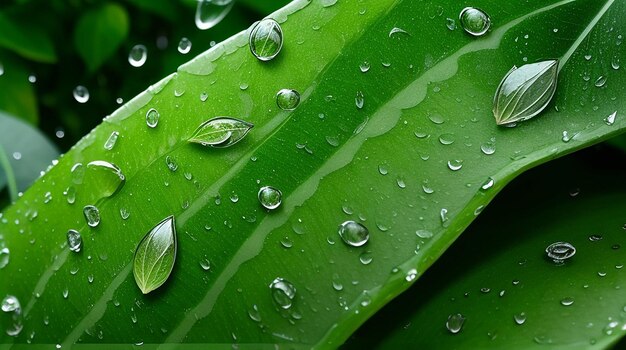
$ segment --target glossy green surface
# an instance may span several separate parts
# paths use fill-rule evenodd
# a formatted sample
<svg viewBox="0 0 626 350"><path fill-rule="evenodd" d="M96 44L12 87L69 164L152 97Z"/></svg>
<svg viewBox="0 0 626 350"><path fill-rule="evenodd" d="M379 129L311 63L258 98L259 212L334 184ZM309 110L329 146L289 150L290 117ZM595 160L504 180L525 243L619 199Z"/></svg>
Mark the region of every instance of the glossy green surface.
<svg viewBox="0 0 626 350"><path fill-rule="evenodd" d="M530 349L535 348L604 349L624 335L624 319L626 243L625 231L626 185L622 179L626 176L625 157L617 151L587 152L548 164L523 176L504 191L480 217L425 275L420 282L384 308L367 322L344 347L358 349L363 347L385 349L411 348L474 349ZM576 254L561 266L554 264L545 254L546 246L557 241L570 242L576 249ZM447 315L460 313L466 317L462 330L453 336L446 328ZM523 313L527 316L524 323L516 324L514 317Z"/></svg>
<svg viewBox="0 0 626 350"><path fill-rule="evenodd" d="M616 20L625 12L623 2L571 1L531 1L527 3L483 1L476 5L491 14L492 30L480 39L446 27L446 18L456 18L462 7L456 1L432 2L375 0L359 2L295 2L271 16L282 24L285 40L281 53L270 62L260 62L251 55L243 32L195 59L117 111L78 144L14 206L5 211L0 226L6 244L11 250L11 261L0 273L0 294L15 294L24 305L25 328L17 339L2 335L1 342L82 343L282 343L324 347L338 346L368 317L415 281L431 265L508 181L525 169L620 133L626 126L622 117L609 127L602 119L624 106L624 69L611 69L611 58L624 53L616 43L623 22ZM560 87L551 106L541 115L512 129L497 127L491 112L493 92L510 67L547 58L561 58ZM143 297L132 277L132 252L145 233L169 214L176 217L179 253L171 277L161 288ZM74 163L106 160L121 166L127 182L113 197L100 198L98 188L77 188L76 204L68 205L62 193L72 181L69 172ZM242 141L227 149L212 149L186 142L200 123L220 115L241 119L256 125ZM337 234L338 225L349 219L363 223L370 231L370 240L364 247L347 247ZM274 304L268 285L278 277L291 282L297 290L292 307L285 311ZM283 193L281 208L268 213L256 198L260 187L270 185ZM280 111L274 96L283 87L298 90L302 101L294 111ZM67 229L79 229L85 246L79 255L70 254L64 243ZM81 214L83 205L96 204L103 220L97 228L88 229ZM157 128L147 127L144 115L153 107L161 114ZM121 133L114 149L107 152L102 146L113 130ZM26 212L35 207L40 215L32 223L22 220ZM485 155L480 146L495 141L495 154ZM608 77L604 87L593 86L599 74ZM491 176L496 185L485 191L479 189ZM418 238L417 230L429 230L433 238ZM364 95L364 108L356 108L355 96ZM41 201L48 190L54 199L46 205ZM167 167L166 157L178 165L176 172ZM122 208L131 214L126 221L120 217ZM208 259L212 267L207 271L200 265ZM371 68L363 74L361 67L367 61ZM205 92L210 97L203 103L200 97Z"/></svg>

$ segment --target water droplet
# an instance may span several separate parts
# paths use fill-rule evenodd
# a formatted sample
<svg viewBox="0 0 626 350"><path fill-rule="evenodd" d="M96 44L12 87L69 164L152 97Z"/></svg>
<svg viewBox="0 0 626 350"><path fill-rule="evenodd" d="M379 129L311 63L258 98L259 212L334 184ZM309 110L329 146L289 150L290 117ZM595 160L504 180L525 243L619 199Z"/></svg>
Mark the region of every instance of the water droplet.
<svg viewBox="0 0 626 350"><path fill-rule="evenodd" d="M382 164L378 166L378 170L381 175L386 175L388 174L388 170L386 166L387 165Z"/></svg>
<svg viewBox="0 0 626 350"><path fill-rule="evenodd" d="M234 0L199 0L197 6L195 16L195 23L197 28L201 30L206 30L211 28L218 24L229 12L234 4Z"/></svg>
<svg viewBox="0 0 626 350"><path fill-rule="evenodd" d="M570 306L574 303L574 299L571 297L565 297L560 301L561 305L566 306Z"/></svg>
<svg viewBox="0 0 626 350"><path fill-rule="evenodd" d="M146 62L147 58L147 48L143 45L138 44L140 45L136 45L130 50L128 58L129 63L134 67L140 67Z"/></svg>
<svg viewBox="0 0 626 350"><path fill-rule="evenodd" d="M2 62L0 62L0 75L1 77L4 73L4 64L3 66Z"/></svg>
<svg viewBox="0 0 626 350"><path fill-rule="evenodd" d="M455 334L459 333L461 330L465 321L465 317L462 314L458 313L457 314L453 314L449 315L446 323L446 327L450 333Z"/></svg>
<svg viewBox="0 0 626 350"><path fill-rule="evenodd" d="M490 141L485 143L480 146L482 152L486 155L492 155L495 153L496 149L495 143L494 141Z"/></svg>
<svg viewBox="0 0 626 350"><path fill-rule="evenodd" d="M576 251L575 247L571 244L566 242L556 242L549 245L545 250L548 257L558 264L563 264L565 260L570 258L575 255Z"/></svg>
<svg viewBox="0 0 626 350"><path fill-rule="evenodd" d="M90 96L87 88L81 85L78 86L77 85L73 91L73 95L76 101L80 103L86 103L89 99Z"/></svg>
<svg viewBox="0 0 626 350"><path fill-rule="evenodd" d="M459 17L460 25L465 31L471 35L476 36L481 36L485 34L490 28L491 22L489 15L483 11L477 8L470 7L466 7L460 12Z"/></svg>
<svg viewBox="0 0 626 350"><path fill-rule="evenodd" d="M76 163L72 166L71 170L71 174L72 180L74 184L82 184L85 172L85 169L82 163Z"/></svg>
<svg viewBox="0 0 626 350"><path fill-rule="evenodd" d="M601 75L596 80L594 84L597 87L601 87L605 85L608 77Z"/></svg>
<svg viewBox="0 0 626 350"><path fill-rule="evenodd" d="M262 61L267 61L271 60L278 55L282 48L283 42L283 33L280 25L275 20L268 18L266 18L254 24L250 32L249 39L249 44L252 54L258 59Z"/></svg>
<svg viewBox="0 0 626 350"><path fill-rule="evenodd" d="M97 227L100 222L100 216L98 208L92 205L88 205L83 208L83 213L87 223L90 227Z"/></svg>
<svg viewBox="0 0 626 350"><path fill-rule="evenodd" d="M525 323L527 318L525 313L524 312L520 312L522 313L516 314L514 316L514 320L516 324L521 325Z"/></svg>
<svg viewBox="0 0 626 350"><path fill-rule="evenodd" d="M403 189L406 188L406 184L404 179L402 177L398 177L396 180L396 182L399 188Z"/></svg>
<svg viewBox="0 0 626 350"><path fill-rule="evenodd" d="M422 188L425 194L430 194L434 193L434 188L433 190L427 182L425 182L422 184Z"/></svg>
<svg viewBox="0 0 626 350"><path fill-rule="evenodd" d="M160 116L159 112L156 109L152 108L146 112L146 124L151 128L155 128L158 124Z"/></svg>
<svg viewBox="0 0 626 350"><path fill-rule="evenodd" d="M443 124L445 121L445 119L439 114L429 114L428 117L431 122L437 125Z"/></svg>
<svg viewBox="0 0 626 350"><path fill-rule="evenodd" d="M405 277L405 280L408 282L412 282L417 276L417 270L415 269L410 269L407 273Z"/></svg>
<svg viewBox="0 0 626 350"><path fill-rule="evenodd" d="M363 61L359 66L360 71L363 73L365 73L369 71L371 66L369 62L367 61Z"/></svg>
<svg viewBox="0 0 626 350"><path fill-rule="evenodd" d="M343 288L343 284L340 282L340 278L338 274L336 273L334 273L332 279L332 285L334 290L338 291L342 291L344 287Z"/></svg>
<svg viewBox="0 0 626 350"><path fill-rule="evenodd" d="M119 96L116 100L116 103L120 105L123 103L123 99L120 97Z"/></svg>
<svg viewBox="0 0 626 350"><path fill-rule="evenodd" d="M445 133L440 135L439 140L442 145L449 145L453 143L454 143L455 139L454 140L454 135L449 133Z"/></svg>
<svg viewBox="0 0 626 350"><path fill-rule="evenodd" d="M359 223L349 220L351 221L346 221L341 224L338 229L338 233L345 243L349 245L354 247L358 247L362 246L368 242L369 238L369 231L366 227Z"/></svg>
<svg viewBox="0 0 626 350"><path fill-rule="evenodd" d="M442 225L446 225L449 219L447 215L448 214L448 210L446 208L442 208L440 211L440 218Z"/></svg>
<svg viewBox="0 0 626 350"><path fill-rule="evenodd" d="M87 168L89 176L86 179L86 186L92 191L97 191L101 197L109 197L117 193L125 184L125 176L117 165L104 161L97 160L99 161L93 161L87 164Z"/></svg>
<svg viewBox="0 0 626 350"><path fill-rule="evenodd" d="M32 75L29 75L28 80L29 82L34 84L35 82L36 84L37 78L34 74L30 74Z"/></svg>
<svg viewBox="0 0 626 350"><path fill-rule="evenodd" d="M208 99L208 94L206 92L202 92L200 95L200 99L203 103L204 102Z"/></svg>
<svg viewBox="0 0 626 350"><path fill-rule="evenodd" d="M481 185L481 190L485 191L493 187L495 183L494 179L490 177L488 177L486 181Z"/></svg>
<svg viewBox="0 0 626 350"><path fill-rule="evenodd" d="M606 124L606 125L610 126L614 125L616 119L617 111L615 111L604 119L604 121Z"/></svg>
<svg viewBox="0 0 626 350"><path fill-rule="evenodd" d="M201 267L204 271L209 271L211 267L210 261L207 256L204 256L203 259L201 259L199 263Z"/></svg>
<svg viewBox="0 0 626 350"><path fill-rule="evenodd" d="M456 24L455 20L451 18L447 18L446 21L446 27L450 30L452 31L456 29Z"/></svg>
<svg viewBox="0 0 626 350"><path fill-rule="evenodd" d="M7 295L2 301L0 305L0 309L5 313L7 313L10 320L8 325L5 330L6 334L10 336L18 336L23 328L23 317L20 302L15 296L11 295Z"/></svg>
<svg viewBox="0 0 626 350"><path fill-rule="evenodd" d="M120 215L123 220L127 220L128 219L130 215L130 211L129 211L125 208L120 208L119 213L120 211Z"/></svg>
<svg viewBox="0 0 626 350"><path fill-rule="evenodd" d="M256 304L255 303L252 307L252 309L248 310L248 314L251 320L252 320L256 322L261 322L262 320L261 315Z"/></svg>
<svg viewBox="0 0 626 350"><path fill-rule="evenodd" d="M112 150L115 145L117 141L119 136L119 132L115 131L113 131L105 142L104 147L107 150Z"/></svg>
<svg viewBox="0 0 626 350"><path fill-rule="evenodd" d="M192 44L192 43L188 38L184 37L179 41L178 47L178 51L182 54L187 54L191 50Z"/></svg>
<svg viewBox="0 0 626 350"><path fill-rule="evenodd" d="M495 94L494 99L493 113L498 125L512 124L533 118L546 108L555 93L557 85L558 69L559 60L548 60L530 64L526 64L518 68L514 66L504 77L500 83Z"/></svg>
<svg viewBox="0 0 626 350"><path fill-rule="evenodd" d="M276 304L278 306L284 309L288 309L292 306L296 293L296 289L294 285L288 281L280 277L275 278L269 286L270 288L272 298Z"/></svg>
<svg viewBox="0 0 626 350"><path fill-rule="evenodd" d="M79 232L75 230L71 229L67 232L67 240L70 251L75 252L80 252L80 251L82 247L82 238Z"/></svg>
<svg viewBox="0 0 626 350"><path fill-rule="evenodd" d="M281 191L273 187L269 186L263 186L258 192L258 199L262 206L267 209L272 210L276 209L281 205L282 201L282 195Z"/></svg>
<svg viewBox="0 0 626 350"><path fill-rule="evenodd" d="M428 239L432 237L433 235L433 233L432 232L428 230L420 229L421 230L417 230L416 233L417 236L423 239Z"/></svg>
<svg viewBox="0 0 626 350"><path fill-rule="evenodd" d="M603 239L603 236L597 234L593 234L589 236L588 239L593 242L599 241Z"/></svg>
<svg viewBox="0 0 626 350"><path fill-rule="evenodd" d="M461 169L463 161L461 160L449 160L447 163L449 169L453 171L457 171Z"/></svg>
<svg viewBox="0 0 626 350"><path fill-rule="evenodd" d="M620 66L620 60L618 56L614 56L611 63L611 67L615 70L619 70Z"/></svg>
<svg viewBox="0 0 626 350"><path fill-rule="evenodd" d="M283 110L293 110L299 105L300 101L300 95L298 91L291 89L281 89L276 96L276 102L279 108Z"/></svg>
<svg viewBox="0 0 626 350"><path fill-rule="evenodd" d="M410 34L406 31L404 29L397 27L395 27L391 29L388 35L391 38L395 36L396 37L398 37L404 35L409 36Z"/></svg>
<svg viewBox="0 0 626 350"><path fill-rule="evenodd" d="M361 91L357 91L355 98L355 104L358 109L362 109L364 106L364 96L362 92Z"/></svg>
<svg viewBox="0 0 626 350"><path fill-rule="evenodd" d="M173 157L169 156L166 156L165 161L167 166L170 171L175 172L178 168L178 164Z"/></svg>
<svg viewBox="0 0 626 350"><path fill-rule="evenodd" d="M373 259L373 256L371 252L367 251L362 253L361 253L359 257L359 261L364 265L367 265L371 263Z"/></svg>
<svg viewBox="0 0 626 350"><path fill-rule="evenodd" d="M5 247L2 247L0 250L0 269L2 269L7 266L10 260L10 252L9 248Z"/></svg>
<svg viewBox="0 0 626 350"><path fill-rule="evenodd" d="M334 147L338 147L340 142L338 138L339 137L333 136L326 136L325 138L328 144Z"/></svg>

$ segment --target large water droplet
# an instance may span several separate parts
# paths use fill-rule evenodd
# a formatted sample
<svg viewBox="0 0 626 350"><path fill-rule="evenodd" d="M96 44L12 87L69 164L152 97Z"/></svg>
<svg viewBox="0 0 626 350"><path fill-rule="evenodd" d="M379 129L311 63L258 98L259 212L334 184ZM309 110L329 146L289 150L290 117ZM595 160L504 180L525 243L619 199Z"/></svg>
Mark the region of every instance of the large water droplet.
<svg viewBox="0 0 626 350"><path fill-rule="evenodd" d="M300 99L300 95L297 90L289 89L281 89L276 96L276 102L279 108L283 110L293 110L299 105Z"/></svg>
<svg viewBox="0 0 626 350"><path fill-rule="evenodd" d="M146 62L147 58L147 48L143 45L138 44L140 45L136 45L130 50L128 58L129 63L134 67L140 67Z"/></svg>
<svg viewBox="0 0 626 350"><path fill-rule="evenodd" d="M9 248L5 247L2 247L0 250L0 269L1 269L7 266L10 260L10 252Z"/></svg>
<svg viewBox="0 0 626 350"><path fill-rule="evenodd" d="M119 132L117 131L113 131L110 135L106 141L104 145L104 149L109 150L113 149L117 141L119 136Z"/></svg>
<svg viewBox="0 0 626 350"><path fill-rule="evenodd" d="M21 331L23 327L23 317L20 302L15 296L11 295L7 295L2 301L0 308L3 312L7 314L2 319L2 326L5 327L5 332L10 336L18 336ZM6 317L9 319L5 321Z"/></svg>
<svg viewBox="0 0 626 350"><path fill-rule="evenodd" d="M266 186L261 188L258 192L258 197L259 201L263 207L270 210L274 210L280 206L282 202L282 195L281 191L271 186Z"/></svg>
<svg viewBox="0 0 626 350"><path fill-rule="evenodd" d="M78 231L71 229L67 232L67 240L70 251L76 252L80 252L80 251L82 247L82 239L81 235Z"/></svg>
<svg viewBox="0 0 626 350"><path fill-rule="evenodd" d="M278 306L284 309L288 309L292 306L296 293L296 289L294 285L288 281L280 277L275 278L269 286L270 288L272 298L276 304Z"/></svg>
<svg viewBox="0 0 626 350"><path fill-rule="evenodd" d="M77 85L73 91L73 95L76 101L80 103L85 103L89 100L90 94L89 96L89 92L85 86L79 85L78 87Z"/></svg>
<svg viewBox="0 0 626 350"><path fill-rule="evenodd" d="M358 247L362 246L368 242L369 238L369 231L366 227L359 223L349 220L351 221L346 221L339 226L338 233L345 243L349 245L354 247Z"/></svg>
<svg viewBox="0 0 626 350"><path fill-rule="evenodd" d="M97 161L93 161L87 164L88 175L85 180L85 187L89 189L89 191L98 193L102 197L110 197L119 191L125 185L125 177L121 170L117 165L104 161L99 160Z"/></svg>
<svg viewBox="0 0 626 350"><path fill-rule="evenodd" d="M87 223L90 227L95 227L99 225L100 221L100 216L98 208L92 205L88 205L83 208L83 213Z"/></svg>
<svg viewBox="0 0 626 350"><path fill-rule="evenodd" d="M211 28L218 24L229 12L234 4L234 0L199 0L197 6L195 16L195 23L198 29L202 30L206 30Z"/></svg>
<svg viewBox="0 0 626 350"><path fill-rule="evenodd" d="M183 54L187 54L191 49L192 45L192 43L188 38L184 37L182 37L178 45L178 51Z"/></svg>
<svg viewBox="0 0 626 350"><path fill-rule="evenodd" d="M562 264L566 260L570 258L575 255L576 251L575 247L571 244L567 242L556 242L549 245L545 250L548 257L558 264Z"/></svg>
<svg viewBox="0 0 626 350"><path fill-rule="evenodd" d="M254 24L250 32L249 39L249 44L252 54L258 59L262 61L268 61L276 57L282 48L283 42L283 33L281 27L274 19L266 18Z"/></svg>
<svg viewBox="0 0 626 350"><path fill-rule="evenodd" d="M146 124L151 128L155 128L158 124L160 116L159 112L156 109L152 108L146 112Z"/></svg>
<svg viewBox="0 0 626 350"><path fill-rule="evenodd" d="M461 12L459 16L459 20L462 28L468 33L474 36L481 36L485 34L490 28L491 22L489 15L483 11L477 8L469 7L465 7Z"/></svg>
<svg viewBox="0 0 626 350"><path fill-rule="evenodd" d="M448 320L446 322L446 327L450 333L455 334L459 333L461 330L465 321L465 317L462 314L458 313L456 314L452 314L448 316Z"/></svg>

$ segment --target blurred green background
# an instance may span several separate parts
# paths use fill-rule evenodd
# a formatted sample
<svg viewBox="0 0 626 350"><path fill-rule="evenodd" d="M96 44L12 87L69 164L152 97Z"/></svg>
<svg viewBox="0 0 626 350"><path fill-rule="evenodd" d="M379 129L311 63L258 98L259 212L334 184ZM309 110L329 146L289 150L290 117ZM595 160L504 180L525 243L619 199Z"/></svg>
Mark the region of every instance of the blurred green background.
<svg viewBox="0 0 626 350"><path fill-rule="evenodd" d="M129 0L110 1L88 0L0 0L0 210L16 199L60 153L64 153L81 138L121 105L164 77L176 71L177 67L221 41L247 28L256 21L287 4L290 0ZM129 54L135 45L143 45L147 51L146 62L137 68L129 63ZM189 50L178 50L183 37L192 44ZM83 90L83 99L74 97L76 87ZM85 88L89 96L84 95Z"/></svg>

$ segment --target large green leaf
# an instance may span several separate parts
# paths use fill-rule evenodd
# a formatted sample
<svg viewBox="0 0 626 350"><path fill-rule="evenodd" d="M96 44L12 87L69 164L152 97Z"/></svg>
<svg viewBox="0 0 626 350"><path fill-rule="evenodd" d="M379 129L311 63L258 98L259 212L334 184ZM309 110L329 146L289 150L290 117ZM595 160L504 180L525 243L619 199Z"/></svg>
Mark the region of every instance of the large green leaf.
<svg viewBox="0 0 626 350"><path fill-rule="evenodd" d="M624 24L617 19L625 13L624 2L583 0L511 2L483 1L476 3L491 15L494 28L482 39L469 36L460 29L448 30L446 18L455 18L462 8L455 0L431 2L375 0L359 2L296 1L271 16L282 22L285 41L281 55L269 62L260 62L251 55L243 32L195 59L112 114L103 124L88 135L4 214L0 229L13 260L0 272L0 295L16 295L24 306L24 331L16 338L2 337L3 342L25 342L35 330L33 342L68 344L76 342L144 343L284 343L334 347L384 304L405 289L431 265L506 183L525 169L618 134L626 128L626 119L619 117L612 126L604 122L605 116L624 108L625 69L611 69L612 57L623 54L616 42ZM561 58L559 85L553 104L541 115L514 128L497 127L491 112L493 93L510 67L547 58ZM133 251L145 233L169 215L176 216L178 243L177 261L168 282L144 297L131 275ZM77 187L76 203L67 204L62 192L73 183L69 171L76 162L85 163L102 159L119 165L127 181L118 193L105 199L97 186ZM200 124L217 116L232 117L256 124L244 140L227 149L206 148L186 142ZM369 227L370 241L362 248L344 246L336 231L339 224L352 218ZM273 304L269 286L279 276L297 288L292 307L285 310ZM260 186L272 185L283 192L283 206L269 213L256 200ZM278 110L274 94L284 88L298 89L303 103L292 112ZM80 254L71 253L63 244L68 229L77 229L86 238ZM96 204L102 220L96 228L86 226L81 208ZM146 126L145 115L152 107L161 114L156 129ZM109 152L102 147L112 131L120 132L116 146ZM39 215L32 223L22 219L28 208L37 208ZM481 153L481 145L496 142L492 155ZM461 170L451 171L447 162L463 161ZM484 192L480 186L491 177L496 184ZM356 108L355 96L364 95L364 108ZM594 82L602 74L606 84L595 88ZM52 197L48 204L41 203L48 191Z"/></svg>
<svg viewBox="0 0 626 350"><path fill-rule="evenodd" d="M101 66L117 49L126 37L128 35L129 21L128 15L125 9L119 5L112 3L108 3L85 12L78 21L74 33L74 41L76 48L89 70L93 72Z"/></svg>
<svg viewBox="0 0 626 350"><path fill-rule="evenodd" d="M624 154L591 152L585 157L569 157L524 176L507 188L465 233L424 276L420 282L388 305L362 327L348 344L355 348L397 349L402 348L506 349L553 348L603 349L624 335L624 303L626 292L623 288L626 239L624 233L626 202ZM545 250L548 245L558 241L570 242L576 249L576 254L560 267L546 257ZM449 315L460 313L467 319L458 335L448 332L445 325ZM515 314L522 322L522 312L526 319L521 325L515 322Z"/></svg>

